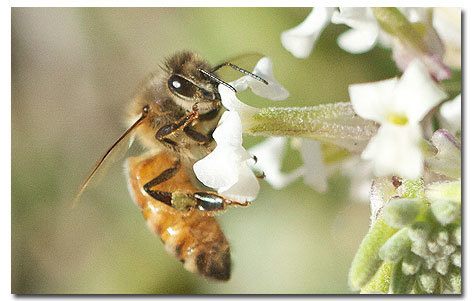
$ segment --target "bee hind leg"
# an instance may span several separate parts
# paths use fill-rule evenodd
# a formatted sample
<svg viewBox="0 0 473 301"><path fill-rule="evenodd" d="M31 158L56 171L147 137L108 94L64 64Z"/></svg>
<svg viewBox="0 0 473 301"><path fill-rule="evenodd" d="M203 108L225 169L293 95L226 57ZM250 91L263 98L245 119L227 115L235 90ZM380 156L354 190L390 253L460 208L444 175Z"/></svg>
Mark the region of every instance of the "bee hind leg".
<svg viewBox="0 0 473 301"><path fill-rule="evenodd" d="M143 188L150 196L159 201L167 205L172 207L172 193L158 190L154 190L151 188L172 178L178 171L180 166L180 162L176 162L173 167L165 170L160 174L144 185Z"/></svg>
<svg viewBox="0 0 473 301"><path fill-rule="evenodd" d="M214 192L204 191L199 191L194 193L193 193L192 197L196 200L196 205L197 209L204 211L213 211L224 210L228 205L233 206L249 206L249 201L241 202L227 199L227 198L218 194Z"/></svg>

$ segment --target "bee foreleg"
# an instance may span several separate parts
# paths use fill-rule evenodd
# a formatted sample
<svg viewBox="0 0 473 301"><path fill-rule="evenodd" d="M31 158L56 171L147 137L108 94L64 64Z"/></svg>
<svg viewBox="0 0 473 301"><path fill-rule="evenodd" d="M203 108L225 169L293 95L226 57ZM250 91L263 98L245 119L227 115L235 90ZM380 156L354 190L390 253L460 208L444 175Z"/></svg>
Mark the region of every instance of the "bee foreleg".
<svg viewBox="0 0 473 301"><path fill-rule="evenodd" d="M192 139L197 142L206 143L210 142L212 139L211 134L206 135L199 132L195 130L189 126L188 126L184 128L184 130L185 134Z"/></svg>
<svg viewBox="0 0 473 301"><path fill-rule="evenodd" d="M197 106L195 106L191 112L181 118L177 121L173 123L167 124L158 129L158 130L155 135L156 140L162 140L173 133L190 125L194 120L198 119L199 115L197 108Z"/></svg>
<svg viewBox="0 0 473 301"><path fill-rule="evenodd" d="M154 190L151 188L170 179L176 174L180 167L180 163L176 162L173 167L165 170L159 175L148 182L142 187L149 195L155 199L164 203L167 205L172 206L172 193L164 191Z"/></svg>

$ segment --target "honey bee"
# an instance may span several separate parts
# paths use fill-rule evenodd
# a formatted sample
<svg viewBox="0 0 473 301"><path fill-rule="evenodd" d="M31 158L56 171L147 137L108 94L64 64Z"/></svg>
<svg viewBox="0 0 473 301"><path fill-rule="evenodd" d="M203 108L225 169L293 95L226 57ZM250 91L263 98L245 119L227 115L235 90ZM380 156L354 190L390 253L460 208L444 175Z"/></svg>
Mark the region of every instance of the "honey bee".
<svg viewBox="0 0 473 301"><path fill-rule="evenodd" d="M212 279L225 281L230 278L231 270L230 246L214 215L230 206L247 206L248 204L231 200L204 186L196 177L192 169L193 164L210 153L216 145L212 135L224 110L218 91L218 85L222 84L234 90L232 86L218 77L217 70L228 67L267 84L264 79L228 61L213 67L205 60L193 52L180 52L167 59L163 67L144 81L128 110L129 128L112 146L97 164L82 186L77 197L81 194L104 163L125 142L136 136L147 151L140 156L127 158L125 166L130 194L140 209L150 229L160 237L168 252L175 255L184 265L186 269Z"/></svg>

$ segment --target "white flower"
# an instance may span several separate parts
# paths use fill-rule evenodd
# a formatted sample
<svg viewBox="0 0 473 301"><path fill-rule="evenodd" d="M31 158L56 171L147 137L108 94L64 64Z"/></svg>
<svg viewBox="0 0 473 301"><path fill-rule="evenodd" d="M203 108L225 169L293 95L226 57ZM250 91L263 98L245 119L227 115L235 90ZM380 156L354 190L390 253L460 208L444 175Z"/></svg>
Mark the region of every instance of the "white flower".
<svg viewBox="0 0 473 301"><path fill-rule="evenodd" d="M271 60L267 57L263 57L263 58L259 60L254 69L252 73L256 75L267 81L268 85L247 75L240 78L230 83L237 91L241 91L245 90L249 87L253 92L255 94L262 97L273 100L284 100L289 96L289 92L282 86L278 82L273 75L272 64Z"/></svg>
<svg viewBox="0 0 473 301"><path fill-rule="evenodd" d="M240 116L240 122L242 122L243 129L250 124L252 116L258 113L259 109L248 105L240 101L237 97L234 91L228 87L220 84L218 87L218 89L222 102L223 106L230 111L237 112Z"/></svg>
<svg viewBox="0 0 473 301"><path fill-rule="evenodd" d="M198 179L205 185L216 190L219 193L235 201L242 202L254 200L259 192L259 184L257 179L248 165L254 160L242 146L242 130L241 121L237 112L233 111L228 111L223 114L218 126L214 132L213 136L217 144L216 148L207 156L195 163L193 167L195 173Z"/></svg>
<svg viewBox="0 0 473 301"><path fill-rule="evenodd" d="M288 138L280 137L270 137L261 143L254 146L247 151L258 158L255 167L259 170L264 171L265 179L274 189L281 189L298 179L299 177L303 177L304 183L319 192L325 192L327 189L327 174L322 155L321 147L319 142L309 139L292 139L294 148L299 149L303 161L303 165L292 171L286 173L282 171L282 166L283 158L288 140Z"/></svg>
<svg viewBox="0 0 473 301"><path fill-rule="evenodd" d="M461 94L460 94L454 98L454 99L444 103L440 108L440 113L442 120L442 126L448 130L453 134L455 134L461 130Z"/></svg>
<svg viewBox="0 0 473 301"><path fill-rule="evenodd" d="M362 159L371 160L374 166L375 175L381 176L394 174L407 178L415 178L420 176L423 169L423 157L419 145L422 135L419 123L429 111L447 96L435 83L431 78L427 69L420 61L414 60L399 80L395 78L373 83L357 84L349 86L350 98L356 113L363 118L373 120L381 124L376 136L372 138L362 154Z"/></svg>
<svg viewBox="0 0 473 301"><path fill-rule="evenodd" d="M427 67L431 75L438 81L448 79L451 75L451 70L443 63L444 50L444 46L442 41L432 24L432 8L401 8L400 10L415 27L422 29L422 40L420 41L425 49L421 50L413 48L412 46L402 42L398 39L393 39L393 58L400 70L405 70L414 59L420 59Z"/></svg>
<svg viewBox="0 0 473 301"><path fill-rule="evenodd" d="M332 23L337 24L344 24L352 28L342 34L337 38L338 46L348 52L357 54L366 52L372 49L380 39L383 44L387 45L388 41L386 36L383 37L382 32L370 8L362 8L358 7L352 8L339 7L339 11L335 11L332 17Z"/></svg>
<svg viewBox="0 0 473 301"><path fill-rule="evenodd" d="M313 8L311 12L304 21L297 26L282 33L281 38L282 45L297 58L307 58L312 51L315 42L330 21L334 8L320 8Z"/></svg>
<svg viewBox="0 0 473 301"><path fill-rule="evenodd" d="M287 138L283 137L271 137L258 144L248 149L248 152L256 157L257 161L255 165L256 168L264 173L265 179L270 185L276 189L280 189L288 185L302 175L302 169L298 169L288 173L284 173L281 169L285 150L287 142Z"/></svg>
<svg viewBox="0 0 473 301"><path fill-rule="evenodd" d="M213 189L232 200L240 202L253 201L257 196L259 189L259 184L257 179L249 165L254 165L254 158L242 147L242 134L244 129L251 124L251 119L253 115L258 113L259 109L248 105L240 101L233 90L224 85L219 85L218 89L223 106L229 110L223 114L213 135L218 146L208 155L194 164L193 168L198 179L205 185ZM270 58L264 57L255 66L253 73L267 81L268 85L249 76L245 76L230 83L238 92L249 88L257 95L274 100L281 100L287 98L289 94L277 81L273 74Z"/></svg>
<svg viewBox="0 0 473 301"><path fill-rule="evenodd" d="M433 9L433 18L432 22L434 27L441 39L445 47L445 53L444 60L446 64L452 67L461 68L461 37L462 35L461 8L452 8L438 7Z"/></svg>
<svg viewBox="0 0 473 301"><path fill-rule="evenodd" d="M249 88L257 95L272 100L284 100L289 96L289 92L274 78L271 61L268 57L264 57L258 61L253 71L254 74L259 76L268 82L267 86L266 84L247 75L240 78L230 83L238 92L240 92ZM218 89L220 94L223 106L230 111L235 111L239 113L244 129L250 124L251 117L259 111L259 109L248 105L240 101L233 90L224 85L219 85Z"/></svg>
<svg viewBox="0 0 473 301"><path fill-rule="evenodd" d="M303 173L304 183L319 192L326 192L328 187L328 177L326 168L323 160L323 156L320 142L309 139L302 139L300 150L303 162Z"/></svg>

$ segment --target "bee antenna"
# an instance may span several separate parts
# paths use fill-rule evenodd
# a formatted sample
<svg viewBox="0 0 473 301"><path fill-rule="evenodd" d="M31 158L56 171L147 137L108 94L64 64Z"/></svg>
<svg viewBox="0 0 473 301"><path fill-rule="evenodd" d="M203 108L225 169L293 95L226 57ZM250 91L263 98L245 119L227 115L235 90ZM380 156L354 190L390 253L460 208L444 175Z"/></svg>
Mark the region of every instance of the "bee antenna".
<svg viewBox="0 0 473 301"><path fill-rule="evenodd" d="M209 72L199 68L198 70L202 73L207 76L211 79L220 84L222 84L234 91L236 93L237 93L236 89L228 83L222 80L213 74Z"/></svg>
<svg viewBox="0 0 473 301"><path fill-rule="evenodd" d="M235 70L239 72L249 76L261 82L266 85L268 85L268 82L264 79L257 75L247 70L240 67L229 62L225 62L223 63L218 65L211 70L211 72L215 72L221 68L226 66L230 67Z"/></svg>

